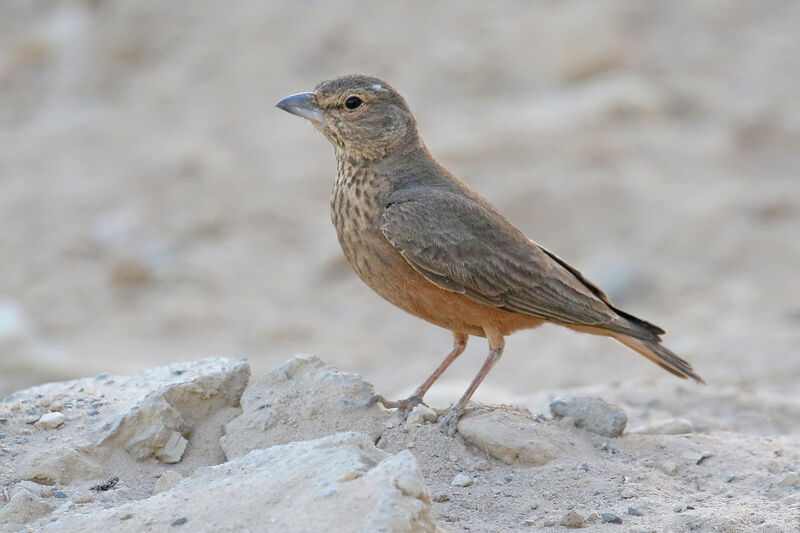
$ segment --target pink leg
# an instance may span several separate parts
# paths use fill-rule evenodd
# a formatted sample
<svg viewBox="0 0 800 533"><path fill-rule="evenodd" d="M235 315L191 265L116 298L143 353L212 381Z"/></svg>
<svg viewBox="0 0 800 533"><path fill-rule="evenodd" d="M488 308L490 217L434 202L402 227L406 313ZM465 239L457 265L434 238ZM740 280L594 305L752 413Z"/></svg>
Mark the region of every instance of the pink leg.
<svg viewBox="0 0 800 533"><path fill-rule="evenodd" d="M416 405L421 404L425 394L434 383L444 372L456 358L462 354L466 347L468 339L468 335L454 332L454 345L452 350L443 361L436 369L415 391L409 398L403 400L393 401L386 400L382 395L377 394L371 399L371 403L379 402L388 408L400 408L409 413Z"/></svg>
<svg viewBox="0 0 800 533"><path fill-rule="evenodd" d="M458 402L452 407L445 417L440 420L439 425L448 435L452 436L455 432L459 418L463 412L464 408L478 387L488 374L494 365L500 358L503 352L504 346L504 339L502 335L498 334L492 335L487 332L487 337L489 338L490 352L482 367Z"/></svg>

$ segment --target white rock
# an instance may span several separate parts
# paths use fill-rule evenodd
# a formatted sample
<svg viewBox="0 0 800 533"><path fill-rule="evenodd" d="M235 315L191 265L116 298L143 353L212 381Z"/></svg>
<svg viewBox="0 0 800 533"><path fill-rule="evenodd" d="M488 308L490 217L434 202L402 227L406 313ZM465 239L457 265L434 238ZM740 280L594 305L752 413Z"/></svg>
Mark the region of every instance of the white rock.
<svg viewBox="0 0 800 533"><path fill-rule="evenodd" d="M479 449L508 464L543 465L562 454L560 449L556 446L553 429L534 421L530 416L517 411L497 409L466 415L460 419L457 428L462 437Z"/></svg>
<svg viewBox="0 0 800 533"><path fill-rule="evenodd" d="M46 429L52 429L57 427L61 425L66 419L65 415L59 412L51 412L43 415L39 418L38 423L40 426Z"/></svg>
<svg viewBox="0 0 800 533"><path fill-rule="evenodd" d="M170 435L167 441L160 450L156 451L155 457L159 460L165 463L176 463L180 461L186 448L188 442L178 431L173 431Z"/></svg>
<svg viewBox="0 0 800 533"><path fill-rule="evenodd" d="M451 485L459 487L467 487L473 484L473 480L468 476L462 473L458 473L460 474L455 475L452 481L451 480Z"/></svg>
<svg viewBox="0 0 800 533"><path fill-rule="evenodd" d="M559 523L563 526L567 528L583 528L587 527L587 523L583 516L573 510L568 512L562 516Z"/></svg>
<svg viewBox="0 0 800 533"><path fill-rule="evenodd" d="M25 523L50 513L54 509L51 505L41 498L23 489L16 492L5 506L0 509L0 523L5 522L10 522Z"/></svg>
<svg viewBox="0 0 800 533"><path fill-rule="evenodd" d="M19 469L20 478L47 484L59 483L68 484L72 482L99 478L105 475L103 469L92 459L82 452L71 446L65 445L60 445L38 451L24 458L21 462Z"/></svg>
<svg viewBox="0 0 800 533"><path fill-rule="evenodd" d="M792 472L785 476L778 484L779 486L784 487L796 487L800 486L800 474L796 473L797 472Z"/></svg>
<svg viewBox="0 0 800 533"><path fill-rule="evenodd" d="M217 466L201 468L173 488L145 499L89 514L71 514L45 526L44 532L77 533L88 531L140 532L157 526L163 529L178 517L186 517L185 530L202 530L223 524L227 531L381 531L403 533L436 531L429 492L412 453L404 451L392 456L374 446L369 436L355 433L342 433L319 439L260 449ZM354 469L363 474L343 482L338 480Z"/></svg>
<svg viewBox="0 0 800 533"><path fill-rule="evenodd" d="M183 476L179 473L173 470L165 470L158 479L157 479L152 492L153 495L163 492L172 488L183 479Z"/></svg>
<svg viewBox="0 0 800 533"><path fill-rule="evenodd" d="M255 449L265 448L294 441L318 438L340 431L356 431L369 434L375 441L387 424L387 417L400 417L399 413L387 413L376 405L368 405L373 393L373 387L356 374L343 372L324 363L314 356L298 355L254 381L248 387L241 399L243 414L228 424L221 442L228 458L240 457Z"/></svg>
<svg viewBox="0 0 800 533"><path fill-rule="evenodd" d="M137 459L156 458L167 463L174 463L181 459L187 443L183 436L196 433L197 426L208 423L214 413L237 407L242 393L249 379L249 367L244 360L215 358L184 364L175 364L150 370L124 379L123 386L134 392L140 386L145 395L127 403L121 413L108 422L99 427L95 433L95 445L105 448L122 448Z"/></svg>
<svg viewBox="0 0 800 533"><path fill-rule="evenodd" d="M421 424L425 422L434 422L438 419L436 412L429 407L421 404L416 405L407 418L407 423L412 424Z"/></svg>
<svg viewBox="0 0 800 533"><path fill-rule="evenodd" d="M624 411L618 406L605 401L600 398L576 396L572 397L559 398L550 403L550 410L554 416L560 418L571 418L575 420L575 425L604 436L615 437L621 435L627 423L627 417Z"/></svg>

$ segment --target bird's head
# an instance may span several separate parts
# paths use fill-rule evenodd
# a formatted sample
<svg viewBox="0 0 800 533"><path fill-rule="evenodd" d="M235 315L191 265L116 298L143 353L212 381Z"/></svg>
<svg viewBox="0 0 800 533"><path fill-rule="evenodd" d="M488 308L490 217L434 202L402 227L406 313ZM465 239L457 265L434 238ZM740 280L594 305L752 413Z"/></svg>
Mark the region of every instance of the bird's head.
<svg viewBox="0 0 800 533"><path fill-rule="evenodd" d="M338 156L362 160L375 160L390 154L405 153L421 146L415 120L402 96L388 84L378 78L360 75L349 75L320 83L313 92L297 93L281 100L275 107L307 119L328 138L335 148Z"/></svg>

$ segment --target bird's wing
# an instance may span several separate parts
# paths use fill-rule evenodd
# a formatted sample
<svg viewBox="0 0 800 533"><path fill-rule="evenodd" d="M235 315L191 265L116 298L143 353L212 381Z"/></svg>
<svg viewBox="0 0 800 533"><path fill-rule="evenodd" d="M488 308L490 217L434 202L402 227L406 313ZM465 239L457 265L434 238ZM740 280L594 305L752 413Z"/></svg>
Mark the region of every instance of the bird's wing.
<svg viewBox="0 0 800 533"><path fill-rule="evenodd" d="M381 221L381 229L388 240L417 271L441 288L460 293L488 306L567 324L605 328L616 330L621 327L626 330L632 326L616 312L603 293L576 270L526 237L485 201L478 197L436 188L424 188L399 191L389 196Z"/></svg>

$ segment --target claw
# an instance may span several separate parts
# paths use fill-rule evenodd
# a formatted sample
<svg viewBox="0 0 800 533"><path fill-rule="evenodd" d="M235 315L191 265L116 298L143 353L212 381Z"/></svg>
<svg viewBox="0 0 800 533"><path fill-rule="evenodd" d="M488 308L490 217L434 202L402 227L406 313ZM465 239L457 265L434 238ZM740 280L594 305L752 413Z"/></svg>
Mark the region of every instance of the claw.
<svg viewBox="0 0 800 533"><path fill-rule="evenodd" d="M367 403L367 406L371 406L377 403L381 403L385 407L391 409L400 409L405 411L406 416L418 405L423 403L422 398L418 396L413 395L406 399L394 401L388 400L380 394L374 394Z"/></svg>
<svg viewBox="0 0 800 533"><path fill-rule="evenodd" d="M446 415L439 420L438 424L441 430L446 434L451 437L455 434L457 427L458 421L464 411L453 406Z"/></svg>

